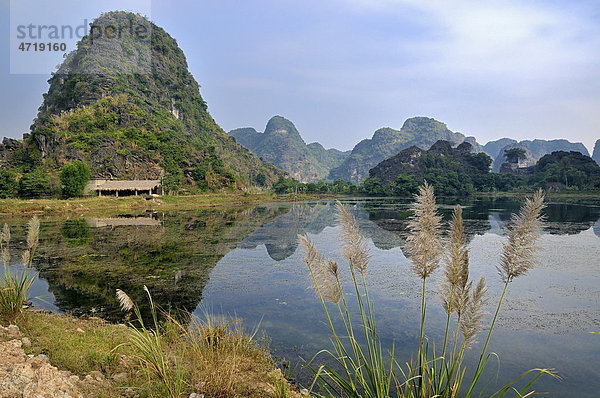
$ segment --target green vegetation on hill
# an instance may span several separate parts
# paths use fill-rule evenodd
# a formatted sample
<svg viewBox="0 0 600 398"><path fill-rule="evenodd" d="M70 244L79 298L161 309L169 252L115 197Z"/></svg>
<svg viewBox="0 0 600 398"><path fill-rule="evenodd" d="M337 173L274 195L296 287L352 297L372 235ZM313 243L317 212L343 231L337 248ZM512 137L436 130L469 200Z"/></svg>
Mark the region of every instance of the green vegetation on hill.
<svg viewBox="0 0 600 398"><path fill-rule="evenodd" d="M457 148L452 148L451 142L439 140L429 150L425 151L415 146L405 149L395 156L383 161L370 171L370 178L364 181L363 186L367 193L373 194L406 196L416 193L423 180L427 180L436 190L439 194L448 195L465 195L475 191L485 191L494 189L494 181L489 171L491 158L484 153L475 154L471 152L471 145L467 143L460 144Z"/></svg>
<svg viewBox="0 0 600 398"><path fill-rule="evenodd" d="M383 128L376 131L371 139L366 139L357 144L349 155L340 166L331 170L329 177L332 180L340 179L357 183L369 176L369 170L384 160L397 154L402 150L411 146L416 146L422 149L427 149L439 140L449 141L456 145L462 143L466 137L459 133L452 132L445 124L430 118L422 117L415 117L406 120L401 130L396 130L389 128ZM473 145L477 143L472 140ZM481 147L477 144L477 148Z"/></svg>
<svg viewBox="0 0 600 398"><path fill-rule="evenodd" d="M448 141L437 141L428 152L414 146L403 150L397 155L382 162L370 171L370 177L364 181L358 190L371 195L390 195L405 196L414 194L423 180L427 180L441 195L466 195L475 192L533 190L539 188L551 190L592 191L600 189L600 167L590 157L574 151L569 152L557 151L542 157L535 166L520 168L518 173L490 173L491 158L484 153L474 154L470 152L469 143L464 143L453 149ZM510 156L524 153L515 148L507 150Z"/></svg>
<svg viewBox="0 0 600 398"><path fill-rule="evenodd" d="M302 182L312 182L326 179L331 169L339 165L346 157L347 153L334 149L326 150L320 143L312 143L307 145L292 122L280 116L274 116L267 123L264 133L259 133L253 128L241 128L230 131L229 134L240 144L262 159L270 162L288 172L291 177Z"/></svg>
<svg viewBox="0 0 600 398"><path fill-rule="evenodd" d="M563 188L571 190L600 190L600 166L593 159L578 152L573 151L569 152L561 151L556 151L541 158L533 169L533 173L530 179L530 184L542 186Z"/></svg>
<svg viewBox="0 0 600 398"><path fill-rule="evenodd" d="M152 33L142 38L125 34L116 39L103 36L96 38L84 37L49 80L50 86L31 129L20 148L3 149L2 166L12 169L24 177L38 169L55 176L64 165L75 160L85 161L90 167L92 178L141 179L154 179L166 176L175 191L180 187L194 191L255 185L257 176L262 174L263 185L270 186L282 172L272 165L261 161L227 135L213 120L199 91L199 86L188 70L186 59L177 42L162 29L140 16L125 12L111 12L102 15L93 22L92 26L144 26Z"/></svg>

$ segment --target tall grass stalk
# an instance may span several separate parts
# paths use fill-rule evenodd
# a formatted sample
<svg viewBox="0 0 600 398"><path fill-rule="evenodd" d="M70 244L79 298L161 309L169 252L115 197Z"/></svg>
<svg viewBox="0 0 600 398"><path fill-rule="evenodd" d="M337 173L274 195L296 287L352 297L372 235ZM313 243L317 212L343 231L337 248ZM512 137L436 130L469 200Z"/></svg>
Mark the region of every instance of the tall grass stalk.
<svg viewBox="0 0 600 398"><path fill-rule="evenodd" d="M32 263L38 244L40 223L38 219L35 215L28 223L28 231L26 243L26 247L22 255L22 261L23 269L20 273L16 271L11 271L10 264L10 244L11 236L10 229L6 223L0 233L0 255L3 265L4 273L0 281L0 315L13 319L21 314L26 303L29 299L29 291L37 277L37 272L32 271Z"/></svg>
<svg viewBox="0 0 600 398"><path fill-rule="evenodd" d="M337 202L338 219L342 228L343 255L348 261L357 302L359 309L358 319L354 319L347 302L339 276L337 262L324 258L307 236L298 236L305 253L304 261L307 265L328 321L328 325L334 341L334 351L323 350L317 354L326 354L343 373L339 374L335 368L328 365L322 365L315 369L311 364L315 358L308 364L315 374L315 379L312 388L317 383L322 393L332 397L342 396L389 397L392 385L393 349L389 357L383 352L380 340L376 332L374 307L368 295L365 276L369 261L369 256L366 239L361 233L355 219L348 209ZM336 330L326 300L331 302L342 320L344 335ZM355 327L360 337L355 335ZM360 340L364 335L364 343Z"/></svg>
<svg viewBox="0 0 600 398"><path fill-rule="evenodd" d="M129 311L133 310L136 316L138 325L132 322L128 323L131 328L129 343L133 350L135 359L148 371L149 375L153 375L157 377L163 387L171 398L177 398L181 396L185 388L181 361L176 361L173 367L169 362L164 345L164 339L161 333L157 317L157 311L148 288L144 285L144 289L149 299L154 329L148 329L144 323L139 307L133 302L127 294L119 289L117 289L117 296L120 302L121 308L125 311Z"/></svg>
<svg viewBox="0 0 600 398"><path fill-rule="evenodd" d="M476 336L483 330L484 308L487 302L485 277L481 276L477 283L469 280L469 254L460 205L455 208L447 238L442 238L442 219L438 212L433 188L425 182L416 196L408 226L409 234L406 251L414 272L421 280L421 304L419 346L416 358L402 366L394 359L394 346L389 355L384 355L380 340L375 329L375 311L366 286L365 275L370 258L366 241L350 211L337 201L337 208L344 256L348 261L359 312L356 316L352 315L341 283L337 264L323 255L306 236L298 236L305 254L304 258L326 316L333 342L333 351L321 350L308 364L315 374L314 382L325 396L371 397L386 398L392 395L415 398L471 396L479 386L482 373L491 355L486 351L509 284L513 279L524 274L535 265L538 233L542 225L543 191L539 191L525 202L506 230L507 238L498 270L504 285L484 346L470 382L466 382L467 367L464 363L465 352L474 345ZM442 264L443 274L440 283L440 294L446 318L441 354L436 353L435 343L430 345L425 335L427 281ZM510 391L520 397L529 396L532 384L544 374L554 374L548 369L531 369L498 390L490 397L502 397ZM338 367L312 365L318 355L326 353ZM331 305L336 308L343 325L343 333L335 329ZM530 381L519 390L514 385L521 381L530 376Z"/></svg>

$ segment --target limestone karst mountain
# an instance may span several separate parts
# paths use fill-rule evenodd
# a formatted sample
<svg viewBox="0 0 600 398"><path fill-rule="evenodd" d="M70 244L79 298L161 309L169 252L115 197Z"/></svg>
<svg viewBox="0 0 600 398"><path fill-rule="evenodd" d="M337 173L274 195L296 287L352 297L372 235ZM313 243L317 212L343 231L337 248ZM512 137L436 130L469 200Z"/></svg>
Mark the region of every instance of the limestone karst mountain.
<svg viewBox="0 0 600 398"><path fill-rule="evenodd" d="M174 38L162 29L140 15L118 11L103 14L92 23L90 30L101 31L111 26L133 26L148 33L144 35L126 34L130 29L124 29L121 37L102 35L85 36L49 80L49 87L29 134L25 135L22 142L9 142L0 149L0 160L2 167L18 169L21 173L37 169L56 174L65 164L78 159L86 162L91 166L92 177L123 179L154 179L167 176L172 183L190 187L215 188L227 186L269 185L283 173L273 165L260 160L224 132L209 114L207 105L200 93L198 84L189 71L185 56Z"/></svg>
<svg viewBox="0 0 600 398"><path fill-rule="evenodd" d="M232 130L228 133L236 139L238 143L247 148L258 157L275 165L288 172L290 176L302 182L307 182L323 180L327 178L330 170L338 165L347 157L348 153L333 149L326 150L321 144L315 142L307 145L292 122L280 116L274 116L269 120L263 133L259 133L253 128L241 128Z"/></svg>
<svg viewBox="0 0 600 398"><path fill-rule="evenodd" d="M600 139L599 139L595 142L595 146L594 146L592 158L596 161L596 163L600 165Z"/></svg>

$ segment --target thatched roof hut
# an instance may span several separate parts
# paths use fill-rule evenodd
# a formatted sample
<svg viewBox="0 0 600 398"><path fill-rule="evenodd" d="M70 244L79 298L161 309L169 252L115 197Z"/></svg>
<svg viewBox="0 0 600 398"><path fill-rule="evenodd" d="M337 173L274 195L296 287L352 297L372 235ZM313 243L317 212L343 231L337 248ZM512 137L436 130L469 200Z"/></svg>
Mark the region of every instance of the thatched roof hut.
<svg viewBox="0 0 600 398"><path fill-rule="evenodd" d="M108 195L124 196L129 195L148 194L148 195L161 193L161 180L125 180L121 181L113 180L109 180L97 185L93 188L98 194L99 196Z"/></svg>

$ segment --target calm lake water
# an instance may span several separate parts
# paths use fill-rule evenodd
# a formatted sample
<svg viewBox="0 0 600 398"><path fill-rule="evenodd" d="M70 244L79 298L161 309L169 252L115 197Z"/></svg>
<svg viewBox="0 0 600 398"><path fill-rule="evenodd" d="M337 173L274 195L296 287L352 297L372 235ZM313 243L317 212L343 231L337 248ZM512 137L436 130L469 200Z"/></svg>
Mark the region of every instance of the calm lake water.
<svg viewBox="0 0 600 398"><path fill-rule="evenodd" d="M268 204L241 208L146 214L131 217L66 219L42 218L40 245L34 263L40 274L31 294L44 298L36 306L77 315L97 315L113 321L122 320L115 294L117 288L124 290L138 303L145 304L142 286L146 284L162 308L187 309L202 317L205 311L240 317L250 330L258 324L271 340L271 350L279 361L290 360L295 378L306 384L310 379L298 358L309 359L321 349L331 347L322 309L314 291L296 239L298 233L308 233L318 248L341 264L345 285L349 287L348 270L341 254L333 200L295 204ZM541 240L540 264L528 274L511 283L490 344L490 351L498 354L499 362L492 358L487 368L491 384L499 386L531 368L555 368L561 379L542 377L534 387L552 397L597 397L600 389L600 199L550 199L545 212L547 221ZM405 199L346 199L342 201L351 207L368 239L371 259L367 274L367 284L376 309L378 332L388 348L394 341L398 361L404 364L418 349L420 306L420 281L411 271L409 262L403 253L409 202ZM502 283L496 271L505 238L503 232L511 213L518 210L522 200L511 198L461 198L469 241L472 279L486 274L489 300L488 312L493 313L502 289ZM428 283L426 334L430 341L442 343L445 318L437 292L437 276ZM12 227L14 265L17 269L27 219L2 219ZM467 353L466 362L476 364L486 331L479 336L480 342ZM442 199L440 206L446 220L450 218L456 199ZM485 326L492 321L488 313Z"/></svg>

